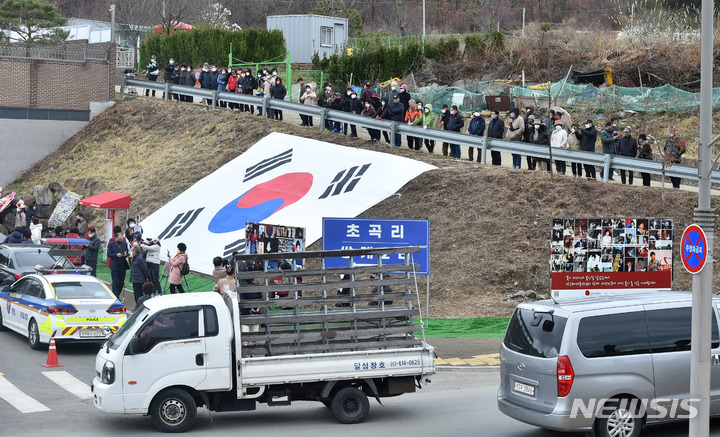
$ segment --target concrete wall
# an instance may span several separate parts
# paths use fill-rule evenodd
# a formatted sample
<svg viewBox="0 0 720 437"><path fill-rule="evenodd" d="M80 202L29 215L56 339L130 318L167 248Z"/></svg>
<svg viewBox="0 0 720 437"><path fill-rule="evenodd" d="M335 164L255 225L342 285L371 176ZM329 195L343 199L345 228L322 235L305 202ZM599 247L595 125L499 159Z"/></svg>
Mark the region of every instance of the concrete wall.
<svg viewBox="0 0 720 437"><path fill-rule="evenodd" d="M0 118L0 135L2 139L0 143L0 188L15 180L35 164L54 152L66 141L86 126L89 118L89 110L85 115L86 120L66 120L4 118ZM0 116L5 112L0 108ZM77 116L68 118L82 118Z"/></svg>

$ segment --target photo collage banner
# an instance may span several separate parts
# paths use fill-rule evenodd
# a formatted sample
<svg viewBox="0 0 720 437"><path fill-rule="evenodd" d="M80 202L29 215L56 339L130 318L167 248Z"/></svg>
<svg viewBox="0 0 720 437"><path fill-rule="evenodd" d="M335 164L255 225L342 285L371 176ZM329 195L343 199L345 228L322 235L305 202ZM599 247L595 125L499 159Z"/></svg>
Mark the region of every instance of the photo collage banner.
<svg viewBox="0 0 720 437"><path fill-rule="evenodd" d="M633 290L653 290L670 289L672 284L673 248L674 229L672 218L553 218L550 243L551 247L550 265L552 280L552 289L554 296L559 296L561 291L590 295L608 291Z"/></svg>
<svg viewBox="0 0 720 437"><path fill-rule="evenodd" d="M305 228L258 223L246 222L246 238L245 253L249 254L276 253L288 253L305 251ZM280 260L275 261L268 261L268 270L277 270ZM293 257L286 257L287 261L292 261Z"/></svg>

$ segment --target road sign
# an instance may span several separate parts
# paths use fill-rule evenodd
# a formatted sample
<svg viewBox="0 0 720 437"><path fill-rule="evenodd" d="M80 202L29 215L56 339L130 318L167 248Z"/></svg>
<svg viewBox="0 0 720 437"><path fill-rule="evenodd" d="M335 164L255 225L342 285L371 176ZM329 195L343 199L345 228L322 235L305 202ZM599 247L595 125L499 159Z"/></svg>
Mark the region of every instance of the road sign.
<svg viewBox="0 0 720 437"><path fill-rule="evenodd" d="M429 236L429 220L409 219L378 219L356 218L323 218L322 249L327 250L416 246L420 246L420 252L413 255L411 262L418 264L419 268L415 273L419 275L429 275L429 254L428 250ZM326 267L345 267L349 265L349 259L343 258L326 258ZM405 264L401 253L383 256L383 264ZM354 264L376 265L378 260L374 257L355 257Z"/></svg>
<svg viewBox="0 0 720 437"><path fill-rule="evenodd" d="M681 243L681 249L680 253L683 264L688 272L692 274L696 274L700 272L705 265L707 258L707 253L708 243L704 231L699 226L692 224L686 228L682 236Z"/></svg>

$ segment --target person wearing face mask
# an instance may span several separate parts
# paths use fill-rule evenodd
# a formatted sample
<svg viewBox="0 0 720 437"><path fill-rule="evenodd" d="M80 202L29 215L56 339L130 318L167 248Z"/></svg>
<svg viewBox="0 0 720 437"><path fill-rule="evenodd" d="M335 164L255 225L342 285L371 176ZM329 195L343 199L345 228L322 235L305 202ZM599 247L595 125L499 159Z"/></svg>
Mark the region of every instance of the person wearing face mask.
<svg viewBox="0 0 720 437"><path fill-rule="evenodd" d="M363 105L357 97L357 92L353 91L350 96L350 102L351 100L350 108L350 112L359 115L363 112ZM353 124L350 125L351 131L350 137L354 138L358 138L357 131L357 126Z"/></svg>
<svg viewBox="0 0 720 437"><path fill-rule="evenodd" d="M410 107L406 112L404 120L409 125L414 125L417 120L421 117L421 112L418 108L418 103L414 99L410 99L408 103ZM420 150L422 146L421 139L417 137L415 137L408 135L407 138L407 145L409 149L414 150Z"/></svg>
<svg viewBox="0 0 720 437"><path fill-rule="evenodd" d="M179 85L180 83L180 79L182 71L180 69L180 65L178 64L174 64L173 69L171 75L171 80L174 85ZM171 93L171 98L177 101L179 101L179 95L176 93Z"/></svg>
<svg viewBox="0 0 720 437"><path fill-rule="evenodd" d="M368 81L364 81L364 86L359 98L363 103L371 100L372 96L375 92L372 88L372 83Z"/></svg>
<svg viewBox="0 0 720 437"><path fill-rule="evenodd" d="M568 135L567 131L563 128L561 120L556 120L555 123L554 129L551 135L550 143L551 147L566 150L568 147ZM566 169L566 164L564 160L560 160L556 159L555 161L556 169L557 173L565 175Z"/></svg>
<svg viewBox="0 0 720 437"><path fill-rule="evenodd" d="M164 69L164 79L165 83L171 83L172 81L172 77L174 70L174 66L175 62L173 58L170 58L168 64ZM163 98L165 98L165 93L163 93Z"/></svg>
<svg viewBox="0 0 720 437"><path fill-rule="evenodd" d="M460 131L464 125L464 119L460 113L456 105L452 105L450 109L450 118L448 119L447 128L448 131L456 132L460 132ZM457 159L461 159L461 148L459 144L450 143L450 157Z"/></svg>
<svg viewBox="0 0 720 437"><path fill-rule="evenodd" d="M242 79L242 83L241 88L238 92L242 92L243 95L253 95L253 90L257 88L258 84L256 80L253 76L251 69L247 68ZM253 116L255 108L254 105L241 105L240 109L250 113ZM240 70L241 75L243 70Z"/></svg>
<svg viewBox="0 0 720 437"><path fill-rule="evenodd" d="M510 116L510 121L506 135L506 140L511 141L521 141L525 128L525 122L522 116L519 115L519 109L515 107L511 109ZM513 164L513 168L519 170L521 167L521 154L512 154Z"/></svg>
<svg viewBox="0 0 720 437"><path fill-rule="evenodd" d="M548 132L547 127L539 118L533 118L533 124L529 129L530 131L528 136L530 143L545 149L550 145L550 132ZM541 158L536 158L533 162L533 169L537 166L538 170L551 171L551 164L549 159Z"/></svg>
<svg viewBox="0 0 720 437"><path fill-rule="evenodd" d="M315 106L317 96L310 84L306 84L305 89L300 98L300 102L306 105L311 106ZM302 123L301 126L309 127L313 127L313 117L309 115L305 115L301 114Z"/></svg>
<svg viewBox="0 0 720 437"><path fill-rule="evenodd" d="M271 79L267 75L263 81L263 93L266 98L269 98L271 95L272 84ZM266 116L266 117L271 118L273 117L270 110L268 109Z"/></svg>
<svg viewBox="0 0 720 437"><path fill-rule="evenodd" d="M89 242L85 249L85 258L84 263L92 268L91 275L95 277L97 276L97 267L98 257L99 251L102 246L102 240L97 236L95 227L89 227L87 233Z"/></svg>
<svg viewBox="0 0 720 437"><path fill-rule="evenodd" d="M603 152L603 154L610 155L616 155L616 138L615 138L613 122L608 120L605 127L601 133L601 141ZM614 181L613 175L615 170L611 167L609 170L608 181ZM601 179L604 179L604 168L600 173Z"/></svg>
<svg viewBox="0 0 720 437"><path fill-rule="evenodd" d="M449 108L447 104L443 104L441 107L440 122L440 128L443 130L448 130L447 126L450 116ZM442 156L448 156L449 152L449 143L443 141L442 146Z"/></svg>
<svg viewBox="0 0 720 437"><path fill-rule="evenodd" d="M182 64L180 68L180 72L179 83L181 85L185 85L187 77L188 71L188 67L186 64ZM185 95L180 95L179 98L181 102L185 102L187 100Z"/></svg>
<svg viewBox="0 0 720 437"><path fill-rule="evenodd" d="M390 91L386 100L388 104L392 102L395 96L399 96L398 87L397 89L397 84L393 81L390 86Z"/></svg>
<svg viewBox="0 0 720 437"><path fill-rule="evenodd" d="M228 73L226 68L222 68L216 78L217 86L217 91L226 91L227 89ZM222 108L226 108L228 103L224 101L220 101L218 105Z"/></svg>
<svg viewBox="0 0 720 437"><path fill-rule="evenodd" d="M323 84L323 88L321 92L318 97L317 105L326 108L330 108L333 99L332 84L328 82ZM324 119L325 129L330 130L332 128L330 119Z"/></svg>
<svg viewBox="0 0 720 437"><path fill-rule="evenodd" d="M525 118L526 123L522 138L523 138L523 142L529 143L533 143L532 138L532 134L536 131L534 127L536 116L531 114ZM536 157L527 155L526 158L528 169L532 171L536 169L538 159ZM548 168L544 169L548 171Z"/></svg>
<svg viewBox="0 0 720 437"><path fill-rule="evenodd" d="M473 114L468 130L468 134L473 135L480 136L484 136L486 125L485 120L481 113L481 108L476 108ZM469 147L468 150L469 161L473 162L474 147ZM477 148L478 155L477 158L477 162L481 162L481 149Z"/></svg>
<svg viewBox="0 0 720 437"><path fill-rule="evenodd" d="M651 136L649 139L646 134L640 134L638 138L638 153L637 158L644 159L653 160L653 154L651 140L653 144L655 139ZM643 181L643 186L650 186L651 181L651 177L650 173L641 172L641 176Z"/></svg>
<svg viewBox="0 0 720 437"><path fill-rule="evenodd" d="M352 106L352 96L354 92L350 86L346 90L345 95L341 99L341 103L340 110L344 112L350 113ZM344 122L342 129L342 134L347 135L348 128L348 124Z"/></svg>
<svg viewBox="0 0 720 437"><path fill-rule="evenodd" d="M140 229L136 226L136 222L135 219L131 218L129 219L128 219L126 223L127 225L125 233L125 237L128 242L131 242L134 238L134 233Z"/></svg>
<svg viewBox="0 0 720 437"><path fill-rule="evenodd" d="M196 87L197 79L194 71L192 66L188 66L186 75L184 85L190 87ZM193 96L185 96L185 102L192 103L193 103L194 99Z"/></svg>
<svg viewBox="0 0 720 437"><path fill-rule="evenodd" d="M399 93L400 99L400 103L402 103L404 108L403 119L404 121L406 113L409 109L409 102L411 98L409 91L408 93L408 88L406 84L402 84L400 87Z"/></svg>
<svg viewBox="0 0 720 437"><path fill-rule="evenodd" d="M284 100L287 94L287 90L280 77L275 77L275 85L271 89L271 97L280 100ZM282 121L283 119L283 114L282 110L272 110L275 119Z"/></svg>
<svg viewBox="0 0 720 437"><path fill-rule="evenodd" d="M374 118L376 114L375 110L372 104L371 100L366 100L363 105L364 107L361 115L367 117ZM377 142L380 138L380 134L378 130L374 129L368 128L368 133L370 137L370 142Z"/></svg>
<svg viewBox="0 0 720 437"><path fill-rule="evenodd" d="M618 155L622 156L635 157L637 156L638 146L637 140L632 135L632 129L630 126L626 126L623 131L623 135L618 142ZM621 182L622 184L626 184L626 170L620 170ZM633 185L633 171L628 169L629 174L627 181L628 185Z"/></svg>
<svg viewBox="0 0 720 437"><path fill-rule="evenodd" d="M597 139L597 131L593 124L592 119L587 119L583 127L575 132L576 137L581 141L580 146L581 150L595 153L595 146ZM596 179L596 171L594 166L589 164L585 164L583 165L585 172L586 178L594 180Z"/></svg>
<svg viewBox="0 0 720 437"><path fill-rule="evenodd" d="M504 121L499 117L499 111L495 110L491 110L491 119L488 127L487 138L495 138L502 139L505 129L504 125ZM498 166L502 165L501 158L501 151L491 150L491 155L492 165Z"/></svg>
<svg viewBox="0 0 720 437"><path fill-rule="evenodd" d="M421 106L418 102L418 108L422 115L414 122L415 125L423 127L425 129L431 128L435 128L435 114L433 113L433 109L432 104L428 103ZM433 154L435 142L436 141L425 138L424 142L425 146L429 153ZM417 138L418 142L417 141L416 146L420 146L419 142L420 138ZM415 149L419 151L419 148Z"/></svg>
<svg viewBox="0 0 720 437"><path fill-rule="evenodd" d="M236 69L231 69L229 75L227 79L227 92L238 93L238 77ZM229 102L228 105L229 109L232 110L239 108L239 104L233 102Z"/></svg>

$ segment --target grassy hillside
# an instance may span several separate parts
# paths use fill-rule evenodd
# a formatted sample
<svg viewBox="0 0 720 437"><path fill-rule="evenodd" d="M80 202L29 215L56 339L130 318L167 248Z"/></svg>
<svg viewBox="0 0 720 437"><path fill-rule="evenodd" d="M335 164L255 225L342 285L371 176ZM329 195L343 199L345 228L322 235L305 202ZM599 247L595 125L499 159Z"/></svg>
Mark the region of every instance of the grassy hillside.
<svg viewBox="0 0 720 437"><path fill-rule="evenodd" d="M363 217L430 219L431 317L507 316L514 304L501 301L506 293L531 289L547 294L549 287L549 241L551 217L556 216L674 216L676 229L684 229L691 221L696 193L670 191L663 205L659 189L605 184L556 176L554 181L546 174L510 171L399 148L375 145L333 133L323 133L244 114L208 110L199 106L136 99L121 102L98 117L53 155L26 173L23 182L6 187L19 193L30 192L36 184L64 183L74 178L100 177L107 189L132 194L132 212L147 216L197 181L247 149L266 134L275 131L351 146L398 154L434 164L440 169L419 176L389 198L364 213ZM676 256L675 289L690 289L691 281ZM425 283L418 287L424 293Z"/></svg>

